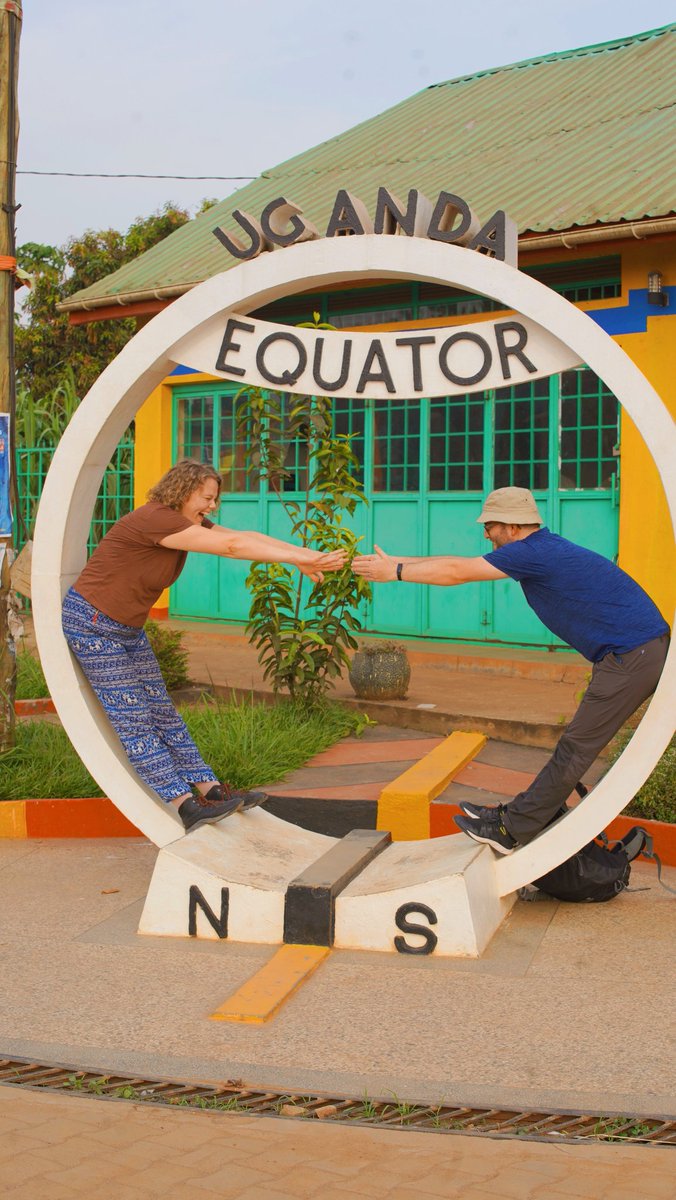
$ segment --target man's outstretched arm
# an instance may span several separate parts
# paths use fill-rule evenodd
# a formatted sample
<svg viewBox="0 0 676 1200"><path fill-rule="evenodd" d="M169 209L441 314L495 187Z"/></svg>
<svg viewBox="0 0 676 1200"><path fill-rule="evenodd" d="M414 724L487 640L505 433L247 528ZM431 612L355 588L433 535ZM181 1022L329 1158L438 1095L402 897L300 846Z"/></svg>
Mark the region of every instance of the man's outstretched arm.
<svg viewBox="0 0 676 1200"><path fill-rule="evenodd" d="M372 582L386 582L397 580L397 564L402 563L401 581L443 586L452 586L464 583L508 578L505 574L480 557L437 556L426 558L391 557L376 545L374 554L355 557L351 566L354 572Z"/></svg>

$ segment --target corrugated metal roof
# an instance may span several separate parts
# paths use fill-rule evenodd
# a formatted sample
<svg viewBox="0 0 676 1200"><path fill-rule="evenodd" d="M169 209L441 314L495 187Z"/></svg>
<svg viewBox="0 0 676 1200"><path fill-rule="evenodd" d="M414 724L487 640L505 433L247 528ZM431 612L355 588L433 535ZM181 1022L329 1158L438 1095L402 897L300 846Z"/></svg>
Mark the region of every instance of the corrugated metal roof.
<svg viewBox="0 0 676 1200"><path fill-rule="evenodd" d="M418 187L433 200L442 188L463 196L484 221L500 206L517 222L520 233L564 231L575 227L660 217L676 212L676 24L599 45L539 57L433 85L377 116L273 168L124 267L69 298L64 307L71 310L170 287L182 290L235 264L211 233L216 224L236 231L230 215L235 207L258 215L267 202L282 194L297 203L320 231L326 227L337 190L344 186L361 197L372 213L378 186L385 185L405 199L409 188Z"/></svg>

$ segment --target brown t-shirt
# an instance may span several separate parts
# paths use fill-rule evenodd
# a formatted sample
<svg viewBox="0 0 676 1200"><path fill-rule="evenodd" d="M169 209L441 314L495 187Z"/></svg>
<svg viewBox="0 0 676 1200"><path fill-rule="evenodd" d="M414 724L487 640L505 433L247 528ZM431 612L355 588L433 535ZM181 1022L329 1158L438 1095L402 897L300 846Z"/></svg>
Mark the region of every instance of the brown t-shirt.
<svg viewBox="0 0 676 1200"><path fill-rule="evenodd" d="M74 585L75 590L97 609L121 624L142 627L161 592L178 578L186 561L187 552L158 545L163 538L190 528L192 523L178 511L155 501L151 501L118 520L98 545ZM214 523L204 517L201 525L211 529Z"/></svg>

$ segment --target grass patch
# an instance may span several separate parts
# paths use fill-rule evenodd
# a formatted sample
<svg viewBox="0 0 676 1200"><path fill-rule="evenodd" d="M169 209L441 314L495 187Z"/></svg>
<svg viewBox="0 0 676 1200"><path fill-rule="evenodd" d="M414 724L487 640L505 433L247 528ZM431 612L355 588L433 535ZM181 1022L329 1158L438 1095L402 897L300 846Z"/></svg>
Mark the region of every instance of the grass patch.
<svg viewBox="0 0 676 1200"><path fill-rule="evenodd" d="M24 648L17 652L17 675L16 700L28 700L49 697L49 691L39 659Z"/></svg>
<svg viewBox="0 0 676 1200"><path fill-rule="evenodd" d="M265 705L248 700L233 699L228 703L208 698L198 706L186 707L181 710L192 736L206 761L211 765L219 778L225 779L236 788L249 788L275 782L305 763L310 758L350 733L363 730L364 720L360 715L336 704L327 703L311 709L289 701L281 701L273 705Z"/></svg>
<svg viewBox="0 0 676 1200"><path fill-rule="evenodd" d="M101 791L75 752L62 726L43 721L17 721L15 747L0 757L0 796L4 800L43 798L77 798L101 796Z"/></svg>
<svg viewBox="0 0 676 1200"><path fill-rule="evenodd" d="M366 723L361 714L335 704L329 704L310 710L301 705L284 702L271 706L235 699L228 703L208 698L198 706L185 706L180 710L200 751L217 776L240 788L265 785L277 781L347 734L362 731ZM15 748L0 757L0 798L10 800L37 798L80 798L103 795L78 757L61 726L46 722L25 720L17 723Z"/></svg>

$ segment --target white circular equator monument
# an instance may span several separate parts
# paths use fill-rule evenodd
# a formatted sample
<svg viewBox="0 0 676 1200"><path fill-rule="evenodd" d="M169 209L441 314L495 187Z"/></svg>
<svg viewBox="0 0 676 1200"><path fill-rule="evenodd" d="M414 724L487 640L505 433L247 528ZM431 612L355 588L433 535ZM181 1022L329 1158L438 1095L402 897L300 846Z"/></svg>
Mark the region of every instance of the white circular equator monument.
<svg viewBox="0 0 676 1200"><path fill-rule="evenodd" d="M459 287L496 299L552 336L603 379L634 421L656 463L673 521L676 525L676 481L670 474L676 439L672 420L655 390L617 344L590 318L548 288L511 267L470 250L414 237L355 236L302 243L246 262L200 284L153 319L130 342L103 373L81 403L57 449L45 484L36 525L32 585L36 634L47 683L62 722L76 750L105 793L146 836L161 848L183 837L178 819L139 780L70 654L61 630L61 599L84 565L88 530L101 478L124 430L148 395L188 354L192 340L205 337L218 319L255 310L282 296L345 281L372 279L409 279ZM496 896L506 896L558 865L590 840L622 810L656 764L672 736L676 672L676 657L672 647L658 688L646 716L625 751L586 800L559 824L510 856L493 861ZM204 363L200 369L214 373L213 364Z"/></svg>

